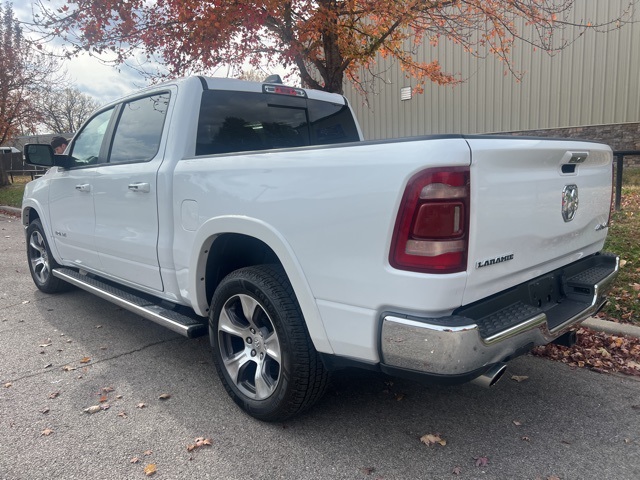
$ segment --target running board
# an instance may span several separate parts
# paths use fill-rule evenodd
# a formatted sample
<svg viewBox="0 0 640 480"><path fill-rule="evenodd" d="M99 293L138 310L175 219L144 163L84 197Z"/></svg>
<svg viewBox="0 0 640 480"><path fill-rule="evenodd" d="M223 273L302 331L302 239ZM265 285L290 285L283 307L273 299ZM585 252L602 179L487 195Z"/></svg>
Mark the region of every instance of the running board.
<svg viewBox="0 0 640 480"><path fill-rule="evenodd" d="M66 268L56 268L52 272L54 276L113 303L121 307L189 338L193 338L208 333L208 327L207 320L194 314L194 318L161 306L159 302L154 302L146 298L124 290L96 278L81 274L74 270Z"/></svg>

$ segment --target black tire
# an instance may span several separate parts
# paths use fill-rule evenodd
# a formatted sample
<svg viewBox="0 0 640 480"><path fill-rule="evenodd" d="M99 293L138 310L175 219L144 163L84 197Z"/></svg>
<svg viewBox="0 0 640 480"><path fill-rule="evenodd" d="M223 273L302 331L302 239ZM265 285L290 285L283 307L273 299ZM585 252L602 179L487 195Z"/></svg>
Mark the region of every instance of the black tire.
<svg viewBox="0 0 640 480"><path fill-rule="evenodd" d="M52 275L52 270L60 266L55 260L52 255L41 223L39 219L35 219L29 225L27 229L27 255L29 267L32 278L38 289L46 293L56 293L66 291L70 289L72 285Z"/></svg>
<svg viewBox="0 0 640 480"><path fill-rule="evenodd" d="M273 265L263 265L239 269L226 276L215 291L211 304L209 319L210 338L215 366L225 388L234 401L251 416L264 421L281 421L298 414L310 407L324 394L328 381L328 374L311 341L297 300L286 275L281 267Z"/></svg>

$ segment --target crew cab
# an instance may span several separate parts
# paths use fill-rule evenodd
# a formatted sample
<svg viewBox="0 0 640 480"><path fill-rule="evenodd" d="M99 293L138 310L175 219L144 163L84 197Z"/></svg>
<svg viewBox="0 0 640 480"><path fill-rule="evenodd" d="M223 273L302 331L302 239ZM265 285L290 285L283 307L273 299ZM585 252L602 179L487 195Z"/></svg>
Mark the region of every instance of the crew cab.
<svg viewBox="0 0 640 480"><path fill-rule="evenodd" d="M256 418L274 422L297 414L312 405L324 392L331 370L353 365L436 382L461 383L473 380L490 386L502 375L506 361L551 341L570 341L571 328L603 307L607 290L618 270L618 258L602 251L608 229L612 182L612 151L607 145L583 141L514 137L453 135L427 136L388 141L365 141L346 99L339 95L269 83L193 76L150 87L100 108L72 138L64 155L54 155L49 145L26 145L24 154L29 164L51 167L46 175L26 185L22 209L30 271L37 288L52 294L76 285L188 337L208 333L219 378L235 402Z"/></svg>

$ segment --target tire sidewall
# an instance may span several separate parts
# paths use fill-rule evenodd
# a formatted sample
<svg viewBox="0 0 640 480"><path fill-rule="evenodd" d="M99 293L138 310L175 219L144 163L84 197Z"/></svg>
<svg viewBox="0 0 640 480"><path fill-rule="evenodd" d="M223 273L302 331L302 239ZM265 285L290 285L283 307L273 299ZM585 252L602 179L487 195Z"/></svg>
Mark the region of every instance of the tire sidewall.
<svg viewBox="0 0 640 480"><path fill-rule="evenodd" d="M281 314L282 310L281 300L271 294L257 275L252 279L242 277L242 272L238 271L231 274L223 280L213 297L209 320L210 338L215 366L223 381L225 387L237 404L251 415L257 418L268 420L287 407L289 386L295 366L291 356L291 340L287 326L291 320ZM218 342L218 321L222 308L230 298L239 294L246 294L258 301L270 318L278 338L280 347L280 376L275 390L271 396L262 400L251 399L241 392L230 377L223 363ZM299 306L296 312L300 315Z"/></svg>
<svg viewBox="0 0 640 480"><path fill-rule="evenodd" d="M49 243L42 227L41 221L37 219L31 222L27 228L27 260L29 264L29 272L31 272L31 277L36 285L40 290L47 290L51 281L51 269L49 269L49 274L46 282L41 282L35 274L33 270L33 265L31 265L31 237L34 232L38 232L43 239L45 251L47 252L47 256L49 260L49 268L51 265L51 250L49 250Z"/></svg>
<svg viewBox="0 0 640 480"><path fill-rule="evenodd" d="M42 226L42 222L37 218L31 222L27 228L27 262L29 265L29 270L32 279L38 289L46 293L55 293L62 290L62 281L53 276L53 269L59 266L58 265L54 258L49 247L49 242ZM49 262L49 274L45 282L41 282L36 275L31 264L31 235L36 231L40 233Z"/></svg>

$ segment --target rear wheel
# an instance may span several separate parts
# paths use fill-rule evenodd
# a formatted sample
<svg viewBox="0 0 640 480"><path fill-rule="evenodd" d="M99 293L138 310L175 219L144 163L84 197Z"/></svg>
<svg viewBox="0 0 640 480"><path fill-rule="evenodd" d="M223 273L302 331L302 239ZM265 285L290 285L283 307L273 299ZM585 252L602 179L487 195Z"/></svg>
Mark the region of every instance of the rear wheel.
<svg viewBox="0 0 640 480"><path fill-rule="evenodd" d="M242 268L225 277L214 294L210 311L210 337L215 365L226 390L237 404L253 417L267 421L283 420L299 413L312 405L324 392L328 379L327 373L309 337L300 308L290 283L281 267L269 265Z"/></svg>
<svg viewBox="0 0 640 480"><path fill-rule="evenodd" d="M46 239L42 225L39 219L35 219L29 225L27 229L27 252L29 267L32 278L38 289L46 293L55 293L68 290L71 285L58 278L53 276L52 269L59 267L52 255Z"/></svg>

